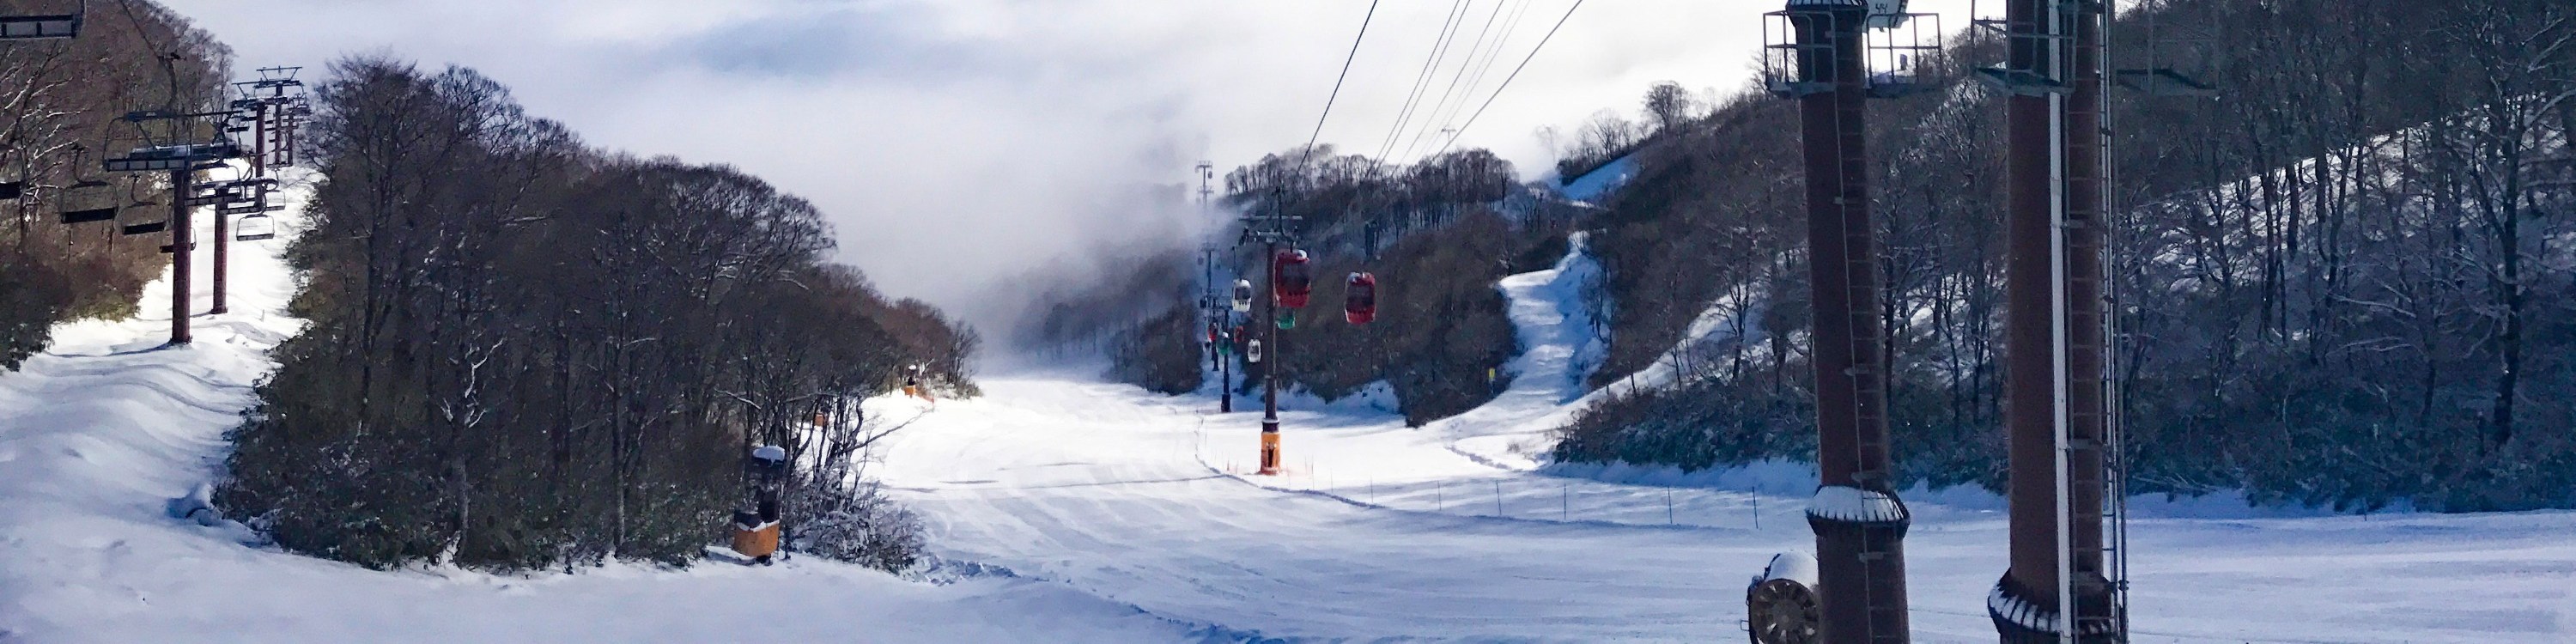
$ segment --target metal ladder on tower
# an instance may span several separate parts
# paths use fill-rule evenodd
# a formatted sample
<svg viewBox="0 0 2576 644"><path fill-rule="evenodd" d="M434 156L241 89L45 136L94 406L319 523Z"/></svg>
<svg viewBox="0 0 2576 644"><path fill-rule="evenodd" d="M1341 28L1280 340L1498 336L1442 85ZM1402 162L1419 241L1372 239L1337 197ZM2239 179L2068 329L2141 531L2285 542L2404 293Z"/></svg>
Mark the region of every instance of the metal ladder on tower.
<svg viewBox="0 0 2576 644"><path fill-rule="evenodd" d="M1854 456L1869 467L1859 468L1854 481L1865 491L1893 490L1893 473L1877 463L1892 463L1891 437L1886 428L1887 399L1886 328L1880 326L1883 286L1879 280L1878 247L1872 221L1853 221L1852 199L1865 207L1870 197L1865 182L1855 189L1855 180L1866 181L1870 169L1864 154L1839 158L1836 168L1842 190L1838 224L1845 253L1847 323L1853 331L1849 347L1853 364L1846 372L1856 402L1853 422L1859 435ZM1866 150L1866 127L1844 127L1848 124L1865 123L1867 100L1838 101L1834 110L1838 150ZM1896 592L1882 586L1882 580L1871 575L1862 582L1874 625L1881 614L1903 612L1901 601L1883 601L1881 595ZM1864 54L1860 83L1867 85L1870 72L1866 62L1866 28L1847 32ZM1909 633L1868 633L1868 641L1899 643L1909 641ZM1880 544L1871 543L1865 556L1876 555Z"/></svg>
<svg viewBox="0 0 2576 644"><path fill-rule="evenodd" d="M2126 640L2125 463L2117 436L2118 405L2112 377L2116 354L2115 288L2111 217L2115 209L2108 90L2112 83L2111 38L2118 7L2110 0L2069 2L2071 28L2094 30L2096 38L2065 41L2067 78L2076 84L2091 85L2091 105L2070 105L2067 119L2097 128L2087 148L2094 172L2069 177L2070 184L2086 183L2095 199L2065 205L2071 234L2067 236L2070 256L2089 253L2094 265L2086 278L2070 268L2069 286L2091 296L2084 301L2067 301L2069 330L2089 328L2091 343L2070 342L2069 354L2091 362L2092 369L2079 370L2066 384L2086 402L2070 412L2073 429L2084 433L2070 442L2071 458L2080 458L2100 473L2099 485L2076 485L2070 481L2067 492L2074 507L2090 509L2096 515L2095 536L2076 547L2073 585L2081 597L2104 597L2107 605L2087 606L2080 604L2073 623L2078 634L2102 633L2119 642Z"/></svg>
<svg viewBox="0 0 2576 644"><path fill-rule="evenodd" d="M2111 113L2108 93L2121 75L2113 54L2119 16L2119 0L2104 0L2096 19L2101 36L2095 43L2095 75L2103 90L2098 123L2101 129L2098 158L2104 230L2098 239L2106 246L2099 256L2099 273L2105 280L2098 309L2104 313L2098 323L2104 345L2100 354L2103 376L2096 385L2101 398L2102 486L2102 570L2110 604L2099 618L2115 641L2126 642L2129 635L2128 498L2129 465L2125 426L2125 400L2119 348L2129 341L2120 323L2123 301L2117 253L2124 229L2112 219L2123 216L2117 181L2117 164L2113 157L2118 131Z"/></svg>

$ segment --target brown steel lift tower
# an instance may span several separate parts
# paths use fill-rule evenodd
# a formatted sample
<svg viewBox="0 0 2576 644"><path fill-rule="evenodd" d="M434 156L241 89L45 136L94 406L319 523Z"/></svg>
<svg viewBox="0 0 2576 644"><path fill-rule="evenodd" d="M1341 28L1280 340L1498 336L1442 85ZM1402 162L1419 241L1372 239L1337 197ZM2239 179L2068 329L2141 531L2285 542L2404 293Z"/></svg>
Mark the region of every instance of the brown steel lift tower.
<svg viewBox="0 0 2576 644"><path fill-rule="evenodd" d="M2001 32L2008 53L2004 66L1979 70L1980 79L2007 93L2006 427L2008 452L2010 568L1988 596L1988 610L2003 643L2123 642L2126 630L2105 555L2106 453L2112 446L2108 374L2110 319L2104 265L2109 203L2104 106L2106 31L2114 10L2095 0L2006 0L2002 20L1978 20L1979 26Z"/></svg>
<svg viewBox="0 0 2576 644"><path fill-rule="evenodd" d="M2114 343L2119 342L2118 291L2107 277L2118 211L2104 91L2110 79L2148 96L2209 97L2218 93L2188 68L2167 66L2166 47L2207 50L2216 40L2217 29L2160 34L2155 21L2170 5L2147 5L2145 68L2113 69L2110 43L2119 8L2110 0L2002 0L2007 9L2001 19L1975 21L1979 27L2001 34L2008 49L2004 66L1979 70L1979 78L2007 93L2007 395L2010 567L1988 598L1989 613L2004 643L2124 642L2128 640L2124 439Z"/></svg>
<svg viewBox="0 0 2576 644"><path fill-rule="evenodd" d="M190 306L193 295L191 252L196 246L189 214L194 206L206 205L195 197L194 177L198 172L226 167L224 161L240 156L239 148L217 133L207 142L195 142L200 131L213 131L220 127L198 127L202 120L227 118L231 112L175 113L164 111L136 111L119 118L137 127L147 145L102 160L105 172L169 172L171 188L171 215L165 226L172 240L162 251L172 255L171 345L190 344ZM155 138L142 124L152 122L169 122L167 135ZM156 228L149 226L127 226L126 234L157 232Z"/></svg>
<svg viewBox="0 0 2576 644"><path fill-rule="evenodd" d="M290 167L296 162L297 129L312 110L303 90L305 84L295 79L300 67L259 68L260 80L233 83L243 96L230 104L236 111L225 131L239 140L246 138L247 178L223 184L232 199L215 204L211 314L228 313L228 287L229 247L231 241L256 241L273 238L273 229L248 230L253 222L272 226L269 213L282 211L285 207L268 203L268 198L278 182L267 175L270 170ZM244 216L238 229L230 217Z"/></svg>
<svg viewBox="0 0 2576 644"><path fill-rule="evenodd" d="M1865 148L1867 99L1900 95L1914 85L1914 62L1938 46L1922 44L1920 26L1934 18L1905 14L1903 1L1790 0L1785 10L1766 14L1765 84L1775 95L1800 101L1807 189L1820 486L1806 514L1817 539L1811 596L1766 595L1760 578L1749 598L1755 640L1763 642L1822 642L1830 644L1900 644L1910 641L1902 542L1911 517L1894 491L1887 410L1887 343L1880 317L1884 299L1867 178L1871 170ZM1915 24L1911 39L1895 30Z"/></svg>

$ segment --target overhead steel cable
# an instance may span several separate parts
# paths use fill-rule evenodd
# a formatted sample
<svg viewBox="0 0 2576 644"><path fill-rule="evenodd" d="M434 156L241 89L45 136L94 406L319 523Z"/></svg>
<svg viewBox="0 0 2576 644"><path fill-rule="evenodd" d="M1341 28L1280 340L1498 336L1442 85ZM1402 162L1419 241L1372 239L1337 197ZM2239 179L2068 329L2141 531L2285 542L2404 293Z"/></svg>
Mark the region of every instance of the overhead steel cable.
<svg viewBox="0 0 2576 644"><path fill-rule="evenodd" d="M1514 7L1509 17L1504 19L1500 37L1496 39L1491 48L1483 52L1483 60L1466 83L1466 90L1460 97L1472 96L1480 87L1494 65L1508 48L1531 4L1528 0L1520 0ZM1443 105L1444 109L1434 112L1440 123L1438 128L1422 128L1408 145L1404 156L1409 159L1423 142L1432 138L1432 133L1450 130L1464 110L1466 101L1462 99L1459 103Z"/></svg>
<svg viewBox="0 0 2576 644"><path fill-rule="evenodd" d="M1453 132L1436 154L1447 151L1504 91L1517 76L1544 47L1572 15L1578 9L1583 5L1584 0L1576 0L1532 50L1502 82L1478 109L1470 116L1468 120Z"/></svg>
<svg viewBox="0 0 2576 644"><path fill-rule="evenodd" d="M1494 8L1480 27L1479 34L1467 50L1467 56L1462 59L1440 97L1434 103L1430 112L1436 119L1443 110L1448 109L1453 96L1457 94L1461 83L1468 75L1468 67L1474 64L1504 5L1501 1L1497 0ZM1430 131L1431 119L1426 119L1406 151L1409 155L1413 148L1418 146L1422 136L1419 132Z"/></svg>
<svg viewBox="0 0 2576 644"><path fill-rule="evenodd" d="M1463 26L1460 19L1473 0L1453 0L1453 6L1448 12L1432 50L1428 53L1406 98L1400 109L1396 119L1374 157L1382 161L1409 122L1437 67L1436 62L1445 58L1449 46L1454 39L1455 27Z"/></svg>
<svg viewBox="0 0 2576 644"><path fill-rule="evenodd" d="M1346 78L1357 51L1364 40L1367 30L1380 0L1373 0L1356 36L1337 79L1302 155L1301 166L1311 163L1314 147L1322 129L1338 96L1338 92Z"/></svg>

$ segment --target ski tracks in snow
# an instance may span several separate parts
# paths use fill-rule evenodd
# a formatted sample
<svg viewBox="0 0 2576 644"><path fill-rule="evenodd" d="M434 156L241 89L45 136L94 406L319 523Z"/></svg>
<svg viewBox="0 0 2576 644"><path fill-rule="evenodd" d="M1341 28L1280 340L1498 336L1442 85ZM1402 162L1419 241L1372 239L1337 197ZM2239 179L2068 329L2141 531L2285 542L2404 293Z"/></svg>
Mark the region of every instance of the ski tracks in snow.
<svg viewBox="0 0 2576 644"><path fill-rule="evenodd" d="M1424 428L1407 428L1393 415L1345 406L1283 411L1285 476L1247 476L1257 450L1259 411L1216 414L1213 396L1166 397L1068 372L988 378L986 399L953 403L890 447L883 474L933 522L933 545L954 559L989 563L1234 637L1296 641L1711 641L1741 638L1743 584L1774 552L1811 547L1800 494L1779 496L1696 487L1650 487L1541 475L1530 447L1574 408L1592 334L1579 306L1580 283L1593 268L1577 252L1551 269L1503 280L1524 352L1510 363L1513 383L1494 403ZM2555 642L2576 634L2576 547L2557 537L2576 527L2576 512L2501 515L2139 521L2132 540L2138 642ZM1984 593L2004 567L2002 518L1991 509L1920 502L1907 550L1918 642L1991 642Z"/></svg>

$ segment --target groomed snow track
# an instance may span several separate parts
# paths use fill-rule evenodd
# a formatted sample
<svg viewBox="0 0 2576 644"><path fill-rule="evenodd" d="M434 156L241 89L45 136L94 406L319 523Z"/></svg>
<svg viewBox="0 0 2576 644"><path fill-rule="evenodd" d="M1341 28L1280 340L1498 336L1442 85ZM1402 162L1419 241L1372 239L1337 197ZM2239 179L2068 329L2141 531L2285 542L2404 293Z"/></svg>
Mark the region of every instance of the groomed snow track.
<svg viewBox="0 0 2576 644"><path fill-rule="evenodd" d="M1811 489L1761 494L1708 487L1648 487L1545 475L1527 451L1537 432L1564 417L1586 337L1568 285L1590 267L1572 258L1553 269L1504 281L1524 346L1512 387L1492 406L1413 430L1394 416L1350 406L1309 406L1284 413L1286 477L1251 476L1259 413L1217 414L1212 396L1166 397L1096 380L1086 368L988 378L986 399L948 402L893 446L881 472L932 521L936 547L954 558L991 563L1182 621L1213 624L1284 641L1738 641L1746 582L1777 552L1812 547L1802 514ZM2149 517L2134 524L2136 642L2576 642L2576 513L2515 514L2229 518ZM1991 642L1995 636L1983 602L2004 559L2004 523L1990 494L1950 492L1911 504L1917 520L1908 545L1917 642Z"/></svg>
<svg viewBox="0 0 2576 644"><path fill-rule="evenodd" d="M1146 614L1137 608L1040 581L985 574L936 584L907 581L872 570L801 559L769 569L713 564L678 572L624 563L574 574L493 575L448 568L379 572L242 543L247 534L166 518L163 503L213 478L228 448L223 435L253 399L251 388L274 367L265 352L301 326L283 313L294 280L275 255L286 241L237 246L231 315L197 317L195 344L165 349L169 289L163 280L146 287L140 317L118 321L84 321L58 326L47 351L0 378L0 643L102 642L1030 642L1233 642L1247 637L1233 630ZM289 231L299 214L279 213Z"/></svg>

